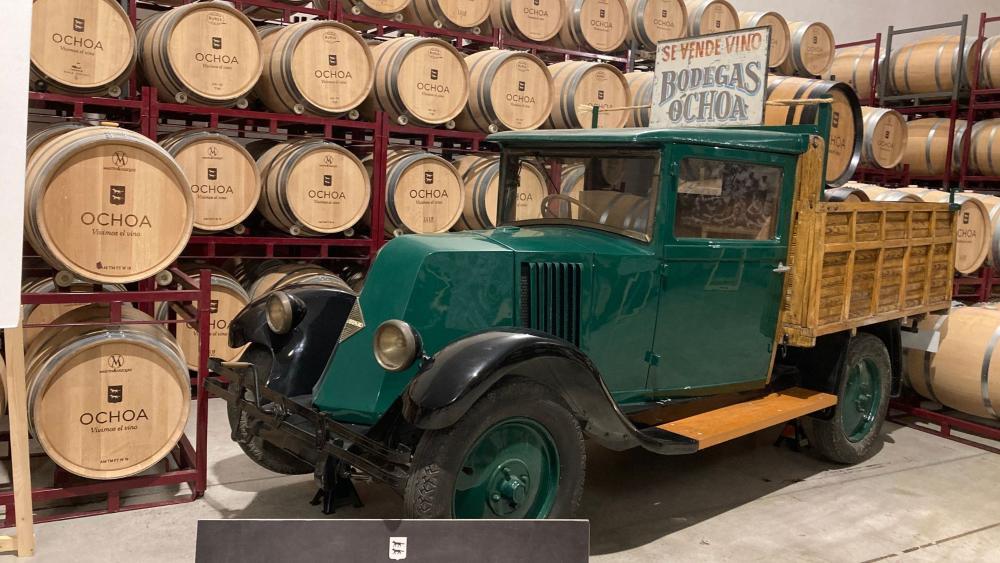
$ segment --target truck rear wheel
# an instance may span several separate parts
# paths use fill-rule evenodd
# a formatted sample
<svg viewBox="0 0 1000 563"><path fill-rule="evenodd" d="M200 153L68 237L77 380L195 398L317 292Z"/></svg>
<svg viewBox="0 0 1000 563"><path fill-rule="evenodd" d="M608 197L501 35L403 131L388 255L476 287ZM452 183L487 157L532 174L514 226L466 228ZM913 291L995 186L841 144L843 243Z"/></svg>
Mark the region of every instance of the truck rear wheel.
<svg viewBox="0 0 1000 563"><path fill-rule="evenodd" d="M807 417L804 426L811 443L823 457L838 463L852 464L867 460L875 454L881 445L880 433L888 407L890 392L891 366L889 354L882 340L871 334L859 333L849 339L838 368L837 385L836 390L838 401L832 417L827 420Z"/></svg>
<svg viewBox="0 0 1000 563"><path fill-rule="evenodd" d="M251 433L249 429L251 421L249 416L245 411L241 411L232 404L228 404L228 416L234 439L248 457L262 467L276 473L291 475L307 474L313 472L313 467L291 454L265 441L260 437ZM257 368L256 373L261 386L265 385L271 364L272 358L269 350L250 347L240 360L251 363ZM253 392L248 389L244 398L253 401Z"/></svg>
<svg viewBox="0 0 1000 563"><path fill-rule="evenodd" d="M407 517L422 518L563 518L571 516L578 506L582 495L585 470L585 454L582 432L578 422L553 393L543 386L528 381L517 381L489 390L453 427L425 433L418 444L404 496Z"/></svg>

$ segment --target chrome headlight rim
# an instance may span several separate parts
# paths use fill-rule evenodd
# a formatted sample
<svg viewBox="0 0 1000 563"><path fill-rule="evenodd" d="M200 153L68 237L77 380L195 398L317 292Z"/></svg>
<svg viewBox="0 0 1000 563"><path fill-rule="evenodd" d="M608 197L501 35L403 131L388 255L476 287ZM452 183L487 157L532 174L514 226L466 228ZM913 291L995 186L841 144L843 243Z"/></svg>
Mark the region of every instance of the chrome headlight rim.
<svg viewBox="0 0 1000 563"><path fill-rule="evenodd" d="M380 367L391 372L402 372L411 367L422 354L422 344L419 334L413 327L404 321L396 319L390 319L380 324L375 331L373 341L373 349L375 358ZM385 356L386 352L380 348L381 336L388 330L396 330L402 338L405 354L400 361L392 361Z"/></svg>
<svg viewBox="0 0 1000 563"><path fill-rule="evenodd" d="M286 334L293 328L294 306L291 296L283 291L275 291L268 296L265 305L265 319L268 326L271 331L277 334Z"/></svg>

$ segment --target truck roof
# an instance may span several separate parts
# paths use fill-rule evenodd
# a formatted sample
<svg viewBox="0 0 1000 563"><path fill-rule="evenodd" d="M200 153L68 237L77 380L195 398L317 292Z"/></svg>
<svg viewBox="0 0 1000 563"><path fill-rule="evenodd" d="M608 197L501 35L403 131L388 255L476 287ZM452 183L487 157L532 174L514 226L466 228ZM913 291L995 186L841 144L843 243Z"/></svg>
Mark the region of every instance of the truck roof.
<svg viewBox="0 0 1000 563"><path fill-rule="evenodd" d="M786 127L723 128L707 129L684 128L670 129L632 128L604 129L566 129L523 131L507 131L489 135L486 139L503 145L568 144L662 144L667 143L705 145L793 154L801 154L807 150L808 142L807 133L816 131L811 127L792 126Z"/></svg>

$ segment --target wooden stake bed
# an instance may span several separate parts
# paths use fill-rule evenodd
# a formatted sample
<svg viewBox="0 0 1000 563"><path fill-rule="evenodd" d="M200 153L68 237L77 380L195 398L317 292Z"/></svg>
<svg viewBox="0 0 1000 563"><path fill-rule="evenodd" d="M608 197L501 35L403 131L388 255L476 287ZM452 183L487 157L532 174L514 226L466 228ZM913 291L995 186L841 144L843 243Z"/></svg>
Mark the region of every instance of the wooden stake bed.
<svg viewBox="0 0 1000 563"><path fill-rule="evenodd" d="M699 450L755 432L835 405L838 401L835 395L795 387L768 395L762 398L732 405L661 425L661 429L697 440Z"/></svg>

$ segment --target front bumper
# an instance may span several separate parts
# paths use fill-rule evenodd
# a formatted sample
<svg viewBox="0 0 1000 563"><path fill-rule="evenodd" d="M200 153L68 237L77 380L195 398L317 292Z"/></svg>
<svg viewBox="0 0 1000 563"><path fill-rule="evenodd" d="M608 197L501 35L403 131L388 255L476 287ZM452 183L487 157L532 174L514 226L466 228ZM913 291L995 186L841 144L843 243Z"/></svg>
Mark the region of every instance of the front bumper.
<svg viewBox="0 0 1000 563"><path fill-rule="evenodd" d="M210 394L225 400L242 412L247 413L252 423L249 432L306 460L322 460L329 456L341 461L377 480L385 483L401 491L409 472L411 456L409 451L391 448L356 431L347 425L333 420L328 415L259 384L253 364L242 362L225 362L212 357L209 361L209 370L224 377L228 383L213 379L206 380L205 387ZM248 388L253 392L254 400L245 399Z"/></svg>

